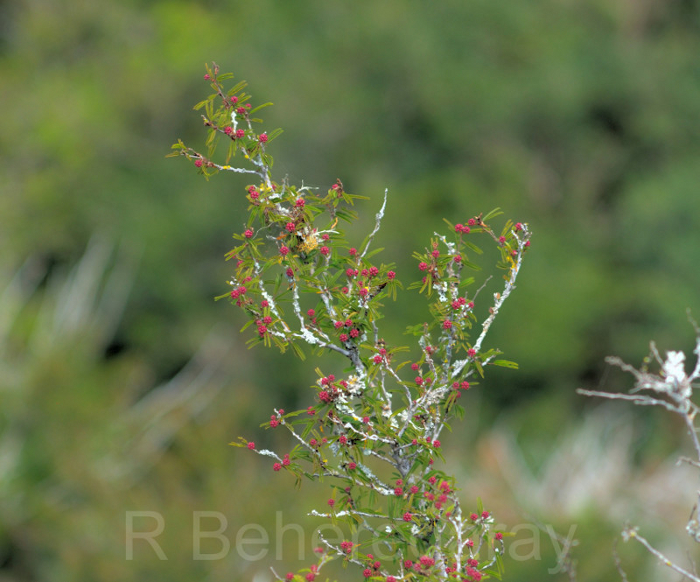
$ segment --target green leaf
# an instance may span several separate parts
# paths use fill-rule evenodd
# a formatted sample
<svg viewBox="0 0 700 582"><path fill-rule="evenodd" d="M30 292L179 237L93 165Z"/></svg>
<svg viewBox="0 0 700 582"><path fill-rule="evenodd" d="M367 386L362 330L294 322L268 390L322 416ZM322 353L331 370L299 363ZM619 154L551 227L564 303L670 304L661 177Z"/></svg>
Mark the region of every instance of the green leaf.
<svg viewBox="0 0 700 582"><path fill-rule="evenodd" d="M254 108L249 111L249 115L254 113L266 107L273 105L273 103L272 102L269 102L262 104Z"/></svg>
<svg viewBox="0 0 700 582"><path fill-rule="evenodd" d="M494 209L487 213L488 214L481 219L484 221L486 221L490 219L500 215L503 214L499 207L494 208Z"/></svg>
<svg viewBox="0 0 700 582"><path fill-rule="evenodd" d="M463 242L466 246L478 254L483 254L483 252L480 247L470 241L469 241L465 239Z"/></svg>
<svg viewBox="0 0 700 582"><path fill-rule="evenodd" d="M495 360L490 363L493 365L512 369L518 369L518 365L516 362L500 359L499 360Z"/></svg>
<svg viewBox="0 0 700 582"><path fill-rule="evenodd" d="M238 437L240 442L230 442L229 444L230 446L241 447L247 447L248 442L245 438L241 437Z"/></svg>

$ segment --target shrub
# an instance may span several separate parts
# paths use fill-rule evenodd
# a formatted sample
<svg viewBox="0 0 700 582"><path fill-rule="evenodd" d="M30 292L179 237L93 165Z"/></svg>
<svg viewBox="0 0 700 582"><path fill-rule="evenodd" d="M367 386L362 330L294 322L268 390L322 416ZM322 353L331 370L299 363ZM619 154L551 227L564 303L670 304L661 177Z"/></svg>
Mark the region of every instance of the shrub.
<svg viewBox="0 0 700 582"><path fill-rule="evenodd" d="M239 243L225 257L233 264L229 291L223 295L246 316L250 345L274 346L304 359L306 349L318 353L335 352L347 358L348 367L340 373L316 369L317 380L309 394L309 407L290 413L276 407L264 427L288 430L292 447L284 454L262 449L244 437L234 444L271 459L271 472L288 471L298 479L325 480L330 486L327 502L309 514L344 526L349 538L338 544L324 538L316 562L286 579L313 581L327 562L335 558L357 565L366 579L404 580L418 575L425 580L444 579L446 575L472 581L502 574L503 534L494 530L494 517L479 504L471 512L462 508L455 479L434 463L443 459L441 435L452 419L464 417L459 397L482 377L487 366L517 367L514 363L499 358L499 350L484 346L488 330L514 287L531 236L526 224L507 221L498 233L489 224L501 212L474 215L454 224L446 220L450 235L436 235L424 249L414 253L417 280L407 286L425 296L431 319L408 327L407 333L417 338L417 351L385 342L381 334L382 300L393 299L402 287L393 264L379 261L374 242L386 214L387 192L370 232L359 245L348 242L339 225L355 220L354 202L365 198L348 193L339 179L323 192L272 179L273 160L267 149L282 130L258 132L256 113L268 104L254 105L243 81L226 89L224 83L234 78L213 64L204 75L214 92L196 106L208 131L206 154L178 142L172 155L187 157L206 178L225 171L250 174L256 181L246 188L249 214L244 225L234 237ZM505 272L502 291L496 294L481 322L473 309L481 287L473 291L479 266L472 261L482 252L473 239L483 236L500 251L497 266ZM360 529L371 534L371 539L357 542ZM230 165L243 157L243 167Z"/></svg>
<svg viewBox="0 0 700 582"><path fill-rule="evenodd" d="M662 359L654 342L650 343L650 353L644 360L642 366L636 368L617 357L607 357L606 362L631 374L635 380L633 388L627 393L604 392L579 389L578 392L583 395L630 402L636 405L660 407L679 416L685 425L692 444L693 457L681 457L678 461L700 469L700 441L695 419L700 409L692 400L700 374L700 327L688 316L695 330L696 336L696 345L694 351L697 361L690 375L685 370L686 354L681 351L667 351L665 359ZM700 582L700 578L695 571L695 564L689 569L674 562L664 555L639 533L639 527L627 524L621 534L621 539L626 542L632 540L638 542L661 563L693 582ZM698 503L692 508L685 530L694 542L700 542L700 524L697 518ZM614 551L615 565L623 581L628 580L615 546Z"/></svg>

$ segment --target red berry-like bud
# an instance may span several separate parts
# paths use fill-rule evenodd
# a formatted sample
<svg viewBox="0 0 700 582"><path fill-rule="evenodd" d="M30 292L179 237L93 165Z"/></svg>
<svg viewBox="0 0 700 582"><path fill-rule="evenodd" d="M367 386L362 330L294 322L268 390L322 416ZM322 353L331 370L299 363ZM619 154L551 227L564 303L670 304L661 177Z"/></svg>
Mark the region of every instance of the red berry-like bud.
<svg viewBox="0 0 700 582"><path fill-rule="evenodd" d="M211 79L210 75L208 73L204 75L204 80L208 80L207 81Z"/></svg>
<svg viewBox="0 0 700 582"><path fill-rule="evenodd" d="M243 138L245 135L245 130L243 129L237 129L235 133L235 137L238 139Z"/></svg>
<svg viewBox="0 0 700 582"><path fill-rule="evenodd" d="M282 465L280 463L274 463L273 468L274 471L280 471L282 467Z"/></svg>
<svg viewBox="0 0 700 582"><path fill-rule="evenodd" d="M410 512L406 512L403 516L403 521L407 522L411 522L413 517L411 513Z"/></svg>
<svg viewBox="0 0 700 582"><path fill-rule="evenodd" d="M419 268L421 271L425 271L429 268L428 264L424 262L420 262L419 264Z"/></svg>
<svg viewBox="0 0 700 582"><path fill-rule="evenodd" d="M282 256L286 256L289 252L289 248L285 245L284 244L281 248L280 246L280 253Z"/></svg>
<svg viewBox="0 0 700 582"><path fill-rule="evenodd" d="M356 463L351 461L351 462L348 463L348 470L352 471L356 469Z"/></svg>
<svg viewBox="0 0 700 582"><path fill-rule="evenodd" d="M428 567L433 566L435 562L434 559L428 556L421 556L420 558L420 562L424 567Z"/></svg>
<svg viewBox="0 0 700 582"><path fill-rule="evenodd" d="M252 238L254 234L252 230L250 229L246 229L243 234L245 238Z"/></svg>
<svg viewBox="0 0 700 582"><path fill-rule="evenodd" d="M498 540L502 540L503 538L503 534L501 532L497 532L495 535L495 539Z"/></svg>
<svg viewBox="0 0 700 582"><path fill-rule="evenodd" d="M247 448L251 450L254 450L255 448L255 443L251 441L247 443Z"/></svg>
<svg viewBox="0 0 700 582"><path fill-rule="evenodd" d="M201 168L203 164L203 160L202 159L199 159L195 160L194 164L197 168Z"/></svg>

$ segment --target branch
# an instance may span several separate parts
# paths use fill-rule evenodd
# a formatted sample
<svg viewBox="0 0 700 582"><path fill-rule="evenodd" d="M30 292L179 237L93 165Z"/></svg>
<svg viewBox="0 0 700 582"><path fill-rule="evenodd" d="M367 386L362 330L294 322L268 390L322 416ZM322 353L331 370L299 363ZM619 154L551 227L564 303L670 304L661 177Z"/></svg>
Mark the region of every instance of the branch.
<svg viewBox="0 0 700 582"><path fill-rule="evenodd" d="M700 582L700 578L670 561L667 557L657 550L643 537L637 533L637 529L628 527L622 532L623 540L635 539L641 543L645 548L662 562L666 566L683 575L693 582Z"/></svg>
<svg viewBox="0 0 700 582"><path fill-rule="evenodd" d="M656 405L661 406L674 413L685 414L681 410L677 408L670 403L644 395L638 395L618 393L613 393L587 390L579 388L575 391L579 394L587 396L595 396L609 399L624 400L630 401L638 405Z"/></svg>

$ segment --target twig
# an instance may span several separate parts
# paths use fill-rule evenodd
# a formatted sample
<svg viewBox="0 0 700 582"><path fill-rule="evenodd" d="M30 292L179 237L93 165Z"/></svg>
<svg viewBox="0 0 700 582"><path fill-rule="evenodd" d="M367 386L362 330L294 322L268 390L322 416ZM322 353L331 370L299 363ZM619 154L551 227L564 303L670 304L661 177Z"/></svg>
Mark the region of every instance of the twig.
<svg viewBox="0 0 700 582"><path fill-rule="evenodd" d="M700 579L692 573L677 565L670 560L664 555L653 547L645 538L638 534L636 528L627 528L623 533L623 540L626 536L629 539L635 539L640 543L651 553L655 556L666 566L683 575L694 582L700 582Z"/></svg>

